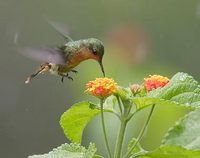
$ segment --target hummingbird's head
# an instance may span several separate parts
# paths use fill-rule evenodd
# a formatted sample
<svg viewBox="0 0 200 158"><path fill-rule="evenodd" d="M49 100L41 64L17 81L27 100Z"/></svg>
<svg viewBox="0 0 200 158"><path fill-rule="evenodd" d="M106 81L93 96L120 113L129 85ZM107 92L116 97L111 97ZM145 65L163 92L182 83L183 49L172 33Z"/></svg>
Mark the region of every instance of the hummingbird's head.
<svg viewBox="0 0 200 158"><path fill-rule="evenodd" d="M99 62L103 75L105 76L105 74L102 62L103 57L104 53L104 48L103 43L99 40L94 38L90 38L84 41L87 43L85 43L87 46L90 54L90 58L94 59Z"/></svg>

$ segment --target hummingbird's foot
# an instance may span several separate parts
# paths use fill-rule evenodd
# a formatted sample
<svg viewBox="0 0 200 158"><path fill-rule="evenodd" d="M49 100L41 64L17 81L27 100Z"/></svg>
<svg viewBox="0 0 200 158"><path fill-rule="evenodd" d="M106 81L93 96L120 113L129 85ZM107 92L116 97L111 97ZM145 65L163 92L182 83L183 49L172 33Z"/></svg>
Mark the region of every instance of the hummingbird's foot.
<svg viewBox="0 0 200 158"><path fill-rule="evenodd" d="M65 77L68 78L68 79L73 81L73 78L69 76L68 72L67 74L64 75L63 73L61 76L61 81L63 84L64 80Z"/></svg>
<svg viewBox="0 0 200 158"><path fill-rule="evenodd" d="M61 79L62 84L64 81L65 76L62 76Z"/></svg>
<svg viewBox="0 0 200 158"><path fill-rule="evenodd" d="M68 79L73 81L73 78L69 76L67 77Z"/></svg>
<svg viewBox="0 0 200 158"><path fill-rule="evenodd" d="M76 70L72 70L70 71L76 74L79 72Z"/></svg>

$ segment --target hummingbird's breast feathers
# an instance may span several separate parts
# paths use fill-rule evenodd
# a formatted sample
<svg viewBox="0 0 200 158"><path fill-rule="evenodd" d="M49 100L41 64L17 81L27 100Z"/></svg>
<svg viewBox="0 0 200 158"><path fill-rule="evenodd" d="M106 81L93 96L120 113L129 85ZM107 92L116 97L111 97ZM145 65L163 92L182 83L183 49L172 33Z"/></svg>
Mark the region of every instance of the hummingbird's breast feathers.
<svg viewBox="0 0 200 158"><path fill-rule="evenodd" d="M88 49L85 47L79 47L81 48L74 50L76 51L73 51L66 56L67 57L66 64L68 67L74 67L78 65L79 63L83 61L92 58L90 59L94 58L94 55L88 52Z"/></svg>
<svg viewBox="0 0 200 158"><path fill-rule="evenodd" d="M58 71L59 67L58 65L53 63L49 63L50 66L49 73L54 75L58 75Z"/></svg>

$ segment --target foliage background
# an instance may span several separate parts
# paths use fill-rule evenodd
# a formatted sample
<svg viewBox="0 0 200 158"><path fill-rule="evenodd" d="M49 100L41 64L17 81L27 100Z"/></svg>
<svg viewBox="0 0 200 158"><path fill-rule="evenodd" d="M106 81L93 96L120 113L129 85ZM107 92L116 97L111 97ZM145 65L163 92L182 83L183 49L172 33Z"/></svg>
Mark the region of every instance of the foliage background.
<svg viewBox="0 0 200 158"><path fill-rule="evenodd" d="M104 60L104 64L107 76L115 79L120 85L127 86L131 83L137 82L141 83L144 77L153 73L164 75L170 77L178 71L188 72L199 81L199 66L200 32L199 28L200 24L200 0L170 0L166 1L154 0L149 1L147 0L87 0L83 1L75 0L40 1L14 0L1 0L0 3L0 46L1 50L0 57L0 69L1 73L0 82L0 153L1 157L9 158L14 157L19 158L34 154L45 153L67 141L59 125L60 115L69 107L76 102L86 99L96 102L96 100L83 93L85 84L86 83L98 76L102 76L98 64L93 61L85 62L78 66L79 75L75 76L73 82L66 80L64 84L60 83L60 78L53 76L40 76L28 85L23 84L25 79L40 63L28 59L18 53L13 41L17 31L19 38L18 42L20 46L54 45L63 43L62 38L46 23L45 18L51 19L64 24L70 28L73 38L77 39L91 37L96 37L104 41L106 50ZM145 148L151 150L158 146L164 134L173 123L187 111L179 107L157 107L147 132L141 143ZM83 144L88 145L90 141L96 142L99 154L104 155L103 150L102 133L98 116L86 129L84 133ZM144 120L147 109L136 116L130 124L128 137L136 136ZM107 124L111 127L110 135L110 139L114 141L115 139L118 122L108 114L107 117ZM113 30L117 30L114 34L121 31L125 39L130 38L130 42L133 47L127 47L126 42L116 40L112 33ZM135 60L139 54L144 54L142 60ZM141 47L146 51L141 51L136 48ZM126 31L128 27L128 34Z"/></svg>

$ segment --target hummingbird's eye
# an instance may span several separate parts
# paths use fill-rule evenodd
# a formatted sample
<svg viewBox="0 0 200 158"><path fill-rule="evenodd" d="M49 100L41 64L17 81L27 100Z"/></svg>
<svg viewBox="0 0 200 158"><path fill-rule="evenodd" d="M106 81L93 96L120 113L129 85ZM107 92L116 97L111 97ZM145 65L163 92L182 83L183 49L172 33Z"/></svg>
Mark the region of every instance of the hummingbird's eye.
<svg viewBox="0 0 200 158"><path fill-rule="evenodd" d="M92 51L95 56L97 53L97 49L95 48L93 48Z"/></svg>

